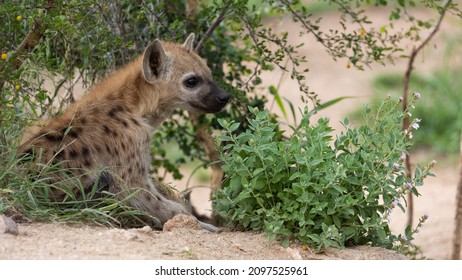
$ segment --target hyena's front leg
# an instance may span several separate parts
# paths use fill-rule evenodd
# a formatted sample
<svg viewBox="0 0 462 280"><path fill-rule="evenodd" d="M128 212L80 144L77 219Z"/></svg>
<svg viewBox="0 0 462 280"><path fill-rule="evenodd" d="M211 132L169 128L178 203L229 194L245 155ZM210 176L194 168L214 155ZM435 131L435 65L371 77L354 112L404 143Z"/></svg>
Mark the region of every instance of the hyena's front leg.
<svg viewBox="0 0 462 280"><path fill-rule="evenodd" d="M128 205L132 206L136 209L144 211L150 214L156 218L154 222L153 226L157 228L162 228L164 223L178 214L188 214L188 212L183 205L177 202L170 200L166 198L155 189L150 187L149 184L147 184L141 187L135 187L131 188L129 187L132 191L126 195L130 196L126 201Z"/></svg>
<svg viewBox="0 0 462 280"><path fill-rule="evenodd" d="M157 220L153 225L158 228L162 228L163 224L172 218L176 215L180 214L184 214L191 215L182 204L164 197L155 187L153 183L149 181L146 185L141 188L135 195L127 200L128 204L133 207L140 210L145 211L154 216ZM212 225L199 221L203 229L213 232L218 231L218 228Z"/></svg>
<svg viewBox="0 0 462 280"><path fill-rule="evenodd" d="M186 210L185 206L175 201L169 199L160 194L156 187L152 183L151 191L154 196L161 198L153 203L159 202L161 206L160 208L166 210L164 211L161 210L161 216L160 220L164 219L163 224L168 220L172 218L178 214L187 214L192 216L190 212ZM212 232L216 232L220 229L212 225L198 220L198 221L202 228L208 231Z"/></svg>

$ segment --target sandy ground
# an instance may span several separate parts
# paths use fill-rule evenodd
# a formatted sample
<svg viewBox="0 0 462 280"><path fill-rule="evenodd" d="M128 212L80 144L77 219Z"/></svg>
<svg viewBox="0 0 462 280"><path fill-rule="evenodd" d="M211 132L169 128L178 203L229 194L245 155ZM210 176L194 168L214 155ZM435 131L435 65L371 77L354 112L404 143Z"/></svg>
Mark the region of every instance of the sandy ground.
<svg viewBox="0 0 462 280"><path fill-rule="evenodd" d="M3 235L0 240L0 259L46 259L50 260L63 259L188 259L216 259L220 260L231 259L273 259L277 260L288 259L297 260L308 259L401 259L405 257L397 253L380 248L373 248L365 246L340 250L330 248L324 254L316 254L307 250L303 250L295 244L287 248L282 247L276 242L269 242L262 234L250 232L232 232L210 233L206 231L180 228L170 232L154 231L147 227L139 229L110 229L102 227L84 226L73 226L35 223L19 225L20 234L16 236L8 234Z"/></svg>
<svg viewBox="0 0 462 280"><path fill-rule="evenodd" d="M300 246L294 244L289 248L283 248L269 241L259 233L225 232L214 234L188 229L166 232L152 231L148 229L138 229L126 230L84 226L77 227L58 224L19 224L20 235L16 236L5 234L0 237L0 259L289 259L338 258L351 259L402 258L397 255L382 255L382 249L359 248L352 254L348 254L352 248L341 252L329 250L327 255L313 255L308 251L301 250ZM300 53L308 58L310 70L307 76L307 81L313 91L317 92L322 100L328 100L342 96L354 96L358 98L345 100L332 107L322 111L318 116L328 116L335 129L341 129L339 122L349 112L366 102L372 92L371 79L379 73L405 70L405 61L399 61L396 65L385 67L374 65L372 69L361 71L346 67L346 61L334 62L314 39L308 39ZM416 244L421 247L425 256L434 259L444 259L449 258L453 227L453 219L455 212L455 189L457 181L456 161L443 163L434 172L437 178L429 178L421 189L422 196L415 201L415 220L426 212L431 216L422 231L416 237ZM435 44L425 50L416 62L416 67L421 73L438 68L446 37L457 27L456 20L450 18L444 23L442 31L435 40ZM210 205L208 201L209 193L205 187L193 190L192 202L203 213L209 213ZM298 86L293 82L284 78L279 92L296 104L300 104L298 96ZM403 232L406 217L397 212L393 216L392 228L397 233ZM280 30L297 30L299 26L287 20L273 24L273 28ZM386 22L387 14L377 11L373 11L371 18L379 22ZM264 76L265 83L278 81L281 73L277 71ZM332 15L322 15L327 26L335 24L336 20ZM294 43L300 40L296 31L289 37ZM172 182L178 186L185 186L186 180ZM378 249L380 255L375 254Z"/></svg>

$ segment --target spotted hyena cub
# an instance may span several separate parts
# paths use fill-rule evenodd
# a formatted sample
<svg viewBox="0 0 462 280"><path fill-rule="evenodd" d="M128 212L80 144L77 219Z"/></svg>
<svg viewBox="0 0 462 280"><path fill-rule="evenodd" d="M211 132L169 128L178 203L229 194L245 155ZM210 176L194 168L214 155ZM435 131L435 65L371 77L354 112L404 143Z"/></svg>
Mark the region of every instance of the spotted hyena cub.
<svg viewBox="0 0 462 280"><path fill-rule="evenodd" d="M60 173L49 179L51 184L63 181L66 173L80 178L81 185L88 191L96 184L100 188L120 195L120 199L126 199L128 193L135 189L142 189L126 201L129 205L154 215L158 220L152 225L160 227L168 220L177 214L188 213L184 206L163 196L150 177L150 145L153 132L176 108L180 108L203 113L212 113L220 111L228 102L230 95L221 89L214 83L211 71L203 60L193 50L194 34L191 34L183 45L156 40L150 44L142 55L98 84L79 101L71 105L64 113L50 120L37 131L23 141L19 149L21 153L34 155L34 163L48 164L57 163L67 172ZM52 194L56 199L62 199L63 193L57 191Z"/></svg>

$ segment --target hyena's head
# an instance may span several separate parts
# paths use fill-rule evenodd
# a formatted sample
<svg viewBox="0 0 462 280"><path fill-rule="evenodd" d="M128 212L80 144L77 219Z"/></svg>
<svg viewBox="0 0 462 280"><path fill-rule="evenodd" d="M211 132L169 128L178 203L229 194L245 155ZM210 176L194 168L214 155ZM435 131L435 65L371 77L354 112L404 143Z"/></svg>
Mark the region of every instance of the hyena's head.
<svg viewBox="0 0 462 280"><path fill-rule="evenodd" d="M213 80L211 71L203 59L198 56L193 50L194 34L191 34L187 39L183 45L165 42L156 40L147 47L144 53L142 61L142 71L144 79L151 85L153 90L152 94L160 94L159 99L159 106L167 106L172 109L181 108L202 113L212 113L220 111L227 103L232 96L217 86Z"/></svg>

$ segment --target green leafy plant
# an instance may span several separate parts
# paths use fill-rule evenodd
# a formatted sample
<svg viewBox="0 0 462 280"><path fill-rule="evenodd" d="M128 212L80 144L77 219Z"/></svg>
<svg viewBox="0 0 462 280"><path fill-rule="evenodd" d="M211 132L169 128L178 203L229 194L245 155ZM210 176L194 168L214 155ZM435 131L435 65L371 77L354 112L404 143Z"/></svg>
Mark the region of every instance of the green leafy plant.
<svg viewBox="0 0 462 280"><path fill-rule="evenodd" d="M278 128L278 124L267 111L251 110L253 116L248 118L249 126L244 132L236 134L239 123L219 120L227 133L219 138L223 146L221 156L224 170L227 176L222 189L216 192L214 198L216 212L224 223L246 230L263 230L270 239L279 238L286 247L291 239L295 239L320 251L327 247L341 248L345 246L367 244L392 248L398 245L398 240L412 240L412 230L408 229L405 235L397 236L391 233L387 219L393 208L400 207L404 212L405 194L409 192L419 195L416 187L422 185L424 178L430 174L431 163L424 168L417 168L411 181L406 181L403 159L412 143L409 137L411 131L401 132L401 121L405 114L400 111L400 101L385 100L374 114L368 106L363 117L367 123L356 128L350 126L347 118L343 123L346 129L334 139L327 119L322 119L315 125L310 124L309 115L305 109L299 128L292 128L292 134L286 138Z"/></svg>

